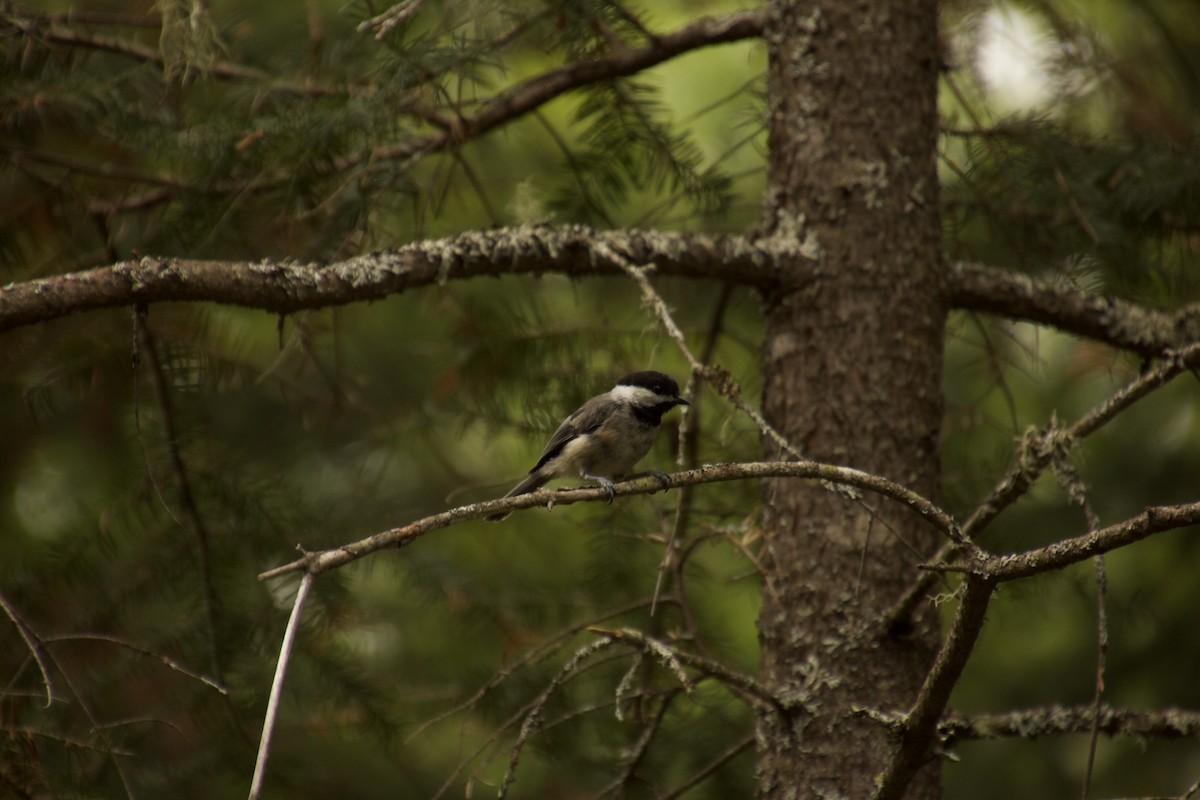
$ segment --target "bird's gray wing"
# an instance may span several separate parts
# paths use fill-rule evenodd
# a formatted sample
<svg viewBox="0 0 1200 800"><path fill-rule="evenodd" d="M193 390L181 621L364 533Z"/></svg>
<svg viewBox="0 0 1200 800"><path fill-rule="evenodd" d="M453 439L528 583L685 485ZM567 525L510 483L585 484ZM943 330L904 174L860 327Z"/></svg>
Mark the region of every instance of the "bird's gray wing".
<svg viewBox="0 0 1200 800"><path fill-rule="evenodd" d="M607 395L600 395L589 400L566 419L552 435L538 461L530 471L532 473L540 469L545 463L559 454L567 443L579 436L592 433L603 424L605 416L602 412L602 407L609 399Z"/></svg>

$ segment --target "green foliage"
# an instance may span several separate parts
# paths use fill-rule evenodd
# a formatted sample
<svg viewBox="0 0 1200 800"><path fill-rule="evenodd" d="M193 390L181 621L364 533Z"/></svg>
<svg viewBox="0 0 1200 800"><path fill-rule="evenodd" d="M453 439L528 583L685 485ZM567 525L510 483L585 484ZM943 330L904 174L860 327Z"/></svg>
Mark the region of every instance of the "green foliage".
<svg viewBox="0 0 1200 800"><path fill-rule="evenodd" d="M1200 212L1200 159L1195 152L1158 141L1081 134L1045 120L1018 120L991 134L966 138L964 157L971 166L963 180L951 183L946 194L951 214L946 223L961 232L957 256L1003 264L1035 274L1062 273L1087 285L1094 278L1099 289L1157 305L1193 301L1199 289L1191 264L1195 220ZM985 251L976 252L977 231L986 233Z"/></svg>
<svg viewBox="0 0 1200 800"><path fill-rule="evenodd" d="M704 218L719 216L727 210L732 201L730 178L718 169L702 169L703 156L688 136L673 132L668 124L662 122L663 110L652 87L639 81L627 80L593 86L578 108L575 121L584 128L580 150L569 155L572 182L559 190L549 203L551 209L569 219L576 219L596 225L612 225L611 211L627 204L630 189L681 192Z"/></svg>
<svg viewBox="0 0 1200 800"><path fill-rule="evenodd" d="M0 616L0 795L243 797L294 582L259 583L254 576L306 549L334 546L504 489L529 467L561 416L626 370L654 366L683 379L687 370L626 281L503 278L278 320L238 309L153 307L147 318L156 353L135 345L131 314L108 311L6 334L0 353L0 592L12 616ZM630 48L683 21L696 4L429 3L385 35L354 31L387 5L314 3L308 20L296 3L214 4L218 41L178 42L165 80L156 24L71 23L92 45L60 41L64 23L5 7L0 76L0 282L30 279L153 252L193 257L333 259L375 247L505 222L584 221L606 226L667 219L676 227L742 230L754 223L762 186L761 47L706 52L654 72L590 85L487 137L427 153L410 145L453 130L495 95L572 59L603 58L617 37ZM692 492L680 575L654 618L647 611L679 493L517 514L501 526L465 525L321 577L310 599L289 677L268 786L282 797L488 795L502 779L530 704L602 628L634 627L752 675L757 667L756 485L728 484ZM1171 308L1196 299L1195 257L1200 178L1195 143L1194 19L1156 27L1173 59L1137 73L1139 46L1121 50L1121 19L1088 19L1147 93L1108 87L1051 117L992 120L982 89L946 103L944 214L947 257L1002 265ZM599 795L638 756L624 795L643 798L680 786L729 755L687 798L748 796L753 774L752 710L713 680L686 692L664 664L617 646L589 658L544 704L541 732L525 744L516 780L520 796ZM1004 473L1026 428L1077 417L1140 369L1096 346L994 320L954 315L946 349L945 505L964 514ZM1094 680L1094 588L1088 568L1017 585L1002 595L955 702L965 712L1090 699ZM1200 705L1190 667L1200 660L1194 629L1196 537L1179 531L1110 557L1108 696L1137 706ZM1121 520L1143 504L1192 498L1198 468L1194 378L1183 378L1083 446L1081 468L1103 521ZM947 767L950 797L1077 793L1085 742L964 745L964 767ZM730 371L753 402L761 325L756 297L654 278L695 349ZM1104 748L1095 784L1107 794L1174 791L1194 773L1195 747ZM986 546L1016 551L1084 530L1050 477L990 531ZM705 388L695 399L694 463L756 459L757 431ZM1151 95L1169 97L1170 126L1135 128ZM673 464L678 421L673 414L647 467ZM1155 4L1110 3L1131 13L1162 17ZM659 732L639 756L639 737L657 719ZM100 36L137 46L122 51L96 44Z"/></svg>

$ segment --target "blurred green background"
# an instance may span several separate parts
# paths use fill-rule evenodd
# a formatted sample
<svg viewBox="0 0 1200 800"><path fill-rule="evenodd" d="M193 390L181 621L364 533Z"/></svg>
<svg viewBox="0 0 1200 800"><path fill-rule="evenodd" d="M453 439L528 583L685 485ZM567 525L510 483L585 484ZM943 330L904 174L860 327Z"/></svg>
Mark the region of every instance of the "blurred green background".
<svg viewBox="0 0 1200 800"><path fill-rule="evenodd" d="M254 575L308 550L353 540L459 503L495 497L521 476L563 415L629 369L656 368L684 379L687 367L628 281L545 278L455 282L369 304L276 318L255 311L200 305L154 305L146 318L156 346L135 365L131 311L97 312L5 333L0 351L0 598L43 640L54 702L12 617L0 625L0 795L234 797L244 795L294 581L259 584ZM196 33L161 63L146 60L159 45L150 3L76 3L75 10L130 16L51 19L67 2L4 10L3 129L0 160L0 284L97 266L141 254L327 260L465 229L540 222L751 232L765 187L764 48L758 40L702 50L631 79L569 95L447 156L346 161L370 147L433 131L419 113L476 100L565 61L604 52L597 19L635 43L641 35L617 7L593 3L429 3L381 41L354 28L385 6L316 1L212 4L213 39ZM491 794L504 771L523 710L600 625L687 638L695 649L752 675L757 665L754 483L695 489L682 594L651 619L647 606L677 501L675 493L517 514L502 525L464 524L319 578L307 608L286 689L266 796L428 797ZM992 264L1170 310L1196 300L1200 233L1200 17L1189 3L1047 1L1022 4L945 3L940 161L947 259ZM1138 360L1041 328L955 312L946 330L945 504L964 516L1003 473L1028 426L1072 420L1138 374ZM1090 702L1095 679L1095 580L1091 564L1003 587L953 703L962 713ZM1200 706L1196 532L1181 529L1109 556L1107 702L1139 709ZM617 777L647 718L680 688L663 666L609 650L550 700L542 733L525 748L515 790L521 797L595 797ZM1196 377L1184 376L1081 445L1076 463L1106 525L1152 504L1195 500L1200 459ZM720 757L724 766L685 795L695 799L753 794L753 713L727 690L705 683L672 703L638 770L659 792L681 787ZM1079 793L1087 758L1087 736L961 744L944 770L948 798L1058 797ZM752 400L758 391L759 307L751 292L713 284L655 279L696 351L730 370ZM1093 796L1178 795L1200 775L1197 742L1100 741ZM1030 548L1085 530L1050 476L988 531L983 544L1000 552ZM705 387L695 399L695 462L753 460L761 454L756 430ZM740 4L676 0L631 8L657 32ZM207 561L183 499L172 447L179 453L206 536ZM262 71L251 78L209 79L188 69L234 62ZM673 464L677 413L646 466ZM161 654L228 687L227 696L159 659ZM138 44L143 56L101 47L103 36ZM155 391L155 359L169 393L168 407ZM64 44L66 29L94 37L89 44ZM633 782L629 796L657 796L649 783Z"/></svg>

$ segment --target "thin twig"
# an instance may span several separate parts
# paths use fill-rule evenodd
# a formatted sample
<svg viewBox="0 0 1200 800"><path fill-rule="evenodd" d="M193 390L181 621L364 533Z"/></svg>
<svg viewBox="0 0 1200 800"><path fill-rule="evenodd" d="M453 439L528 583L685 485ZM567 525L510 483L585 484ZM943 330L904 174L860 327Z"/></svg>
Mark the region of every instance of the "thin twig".
<svg viewBox="0 0 1200 800"><path fill-rule="evenodd" d="M54 701L54 690L46 660L42 641L38 635L26 622L4 595L0 593L0 606L4 611L18 631L41 674L46 700L44 708L49 709Z"/></svg>
<svg viewBox="0 0 1200 800"><path fill-rule="evenodd" d="M685 691L692 691L693 683L684 670L685 666L695 670L739 691L761 705L779 709L786 705L782 700L749 676L731 669L717 661L677 648L632 628L608 629L593 626L591 630L617 642L636 648L658 660L673 673Z"/></svg>
<svg viewBox="0 0 1200 800"><path fill-rule="evenodd" d="M581 648L560 670L539 695L525 717L520 732L511 752L509 764L497 793L498 800L507 796L507 792L513 781L523 747L541 726L544 706L556 690L574 675L579 666L597 653L610 646L614 640L604 636Z"/></svg>
<svg viewBox="0 0 1200 800"><path fill-rule="evenodd" d="M694 492L684 491L680 493L663 557L657 575L650 615L654 616L666 572L673 569L681 607L692 633L696 633L690 619L691 615L682 585L683 575L683 560L677 560L675 543L688 529L693 504ZM680 426L678 449L676 462L681 469L696 465L697 459L700 418L698 406L697 375L693 372L689 377L684 393L693 400ZM703 363L710 362L715 351L733 292L733 284L727 281L723 283L715 306L711 314L699 360Z"/></svg>
<svg viewBox="0 0 1200 800"><path fill-rule="evenodd" d="M539 695L518 709L497 727L488 738L460 760L438 790L431 796L430 800L438 800L449 791L454 781L470 762L474 760L499 740L507 730L524 722L531 710L542 702ZM588 664L581 665L573 677L577 677L586 671L604 664L609 660L614 660L623 656L616 654L601 658L595 658ZM539 730L545 730L565 721L567 717L561 717L557 720L541 724ZM475 770L475 774L486 766L490 761ZM474 781L474 774L467 780ZM611 705L611 700L604 704Z"/></svg>
<svg viewBox="0 0 1200 800"><path fill-rule="evenodd" d="M360 23L356 29L361 34L373 30L376 41L383 41L392 30L418 11L425 0L401 0L382 13Z"/></svg>
<svg viewBox="0 0 1200 800"><path fill-rule="evenodd" d="M219 682L224 682L222 663L218 641L216 623L219 601L213 582L209 532L195 497L190 477L181 453L173 403L163 365L158 355L156 342L147 323L145 306L135 308L134 322L140 353L147 361L159 407L168 456L178 485L179 501L197 543L201 581L204 588L204 605L206 628L214 677Z"/></svg>
<svg viewBox="0 0 1200 800"><path fill-rule="evenodd" d="M12 727L5 726L0 728L4 733L14 737L39 737L44 738L66 747L71 747L95 752L110 756L121 756L132 757L137 755L134 751L119 749L106 749L86 741L70 737L63 736L44 730L27 726Z"/></svg>
<svg viewBox="0 0 1200 800"><path fill-rule="evenodd" d="M1107 596L1108 581L1103 554L1093 557L1095 570L1097 593L1096 599L1097 607L1097 646L1095 675L1093 724L1090 736L1087 762L1081 796L1083 800L1088 799L1094 768L1100 731L1101 706L1105 687L1105 676L1108 647Z"/></svg>
<svg viewBox="0 0 1200 800"><path fill-rule="evenodd" d="M108 755L121 783L125 796L131 800L136 800L137 795L134 791L132 782L124 767L120 756L126 755L125 751L115 749L109 737L107 727L100 723L89 701L76 687L71 677L51 651L45 650L47 659L54 664L69 692L87 719L92 730L101 741L102 747L98 748Z"/></svg>
<svg viewBox="0 0 1200 800"><path fill-rule="evenodd" d="M686 793L715 773L726 764L754 745L755 739L752 735L745 737L717 756L712 762L667 793L662 795L658 800L674 800Z"/></svg>
<svg viewBox="0 0 1200 800"><path fill-rule="evenodd" d="M499 670L493 675L469 697L452 707L423 722L404 739L408 744L430 727L458 713L472 708L489 693L500 686L519 670L527 666L538 663L557 651L571 638L590 627L616 616L621 616L646 607L648 600L637 600L624 606L613 609L563 629L539 646L526 652L518 659Z"/></svg>
<svg viewBox="0 0 1200 800"><path fill-rule="evenodd" d="M300 582L285 631L268 700L254 772L248 796L249 800L256 800L260 796L270 749L271 740L276 722L284 680L298 629L301 612L315 576L311 574L305 574Z"/></svg>
<svg viewBox="0 0 1200 800"><path fill-rule="evenodd" d="M645 724L637 740L631 747L626 749L626 755L621 773L596 795L601 797L624 790L632 783L638 767L644 759L674 698L678 696L679 690L673 689L661 697L653 715Z"/></svg>
<svg viewBox="0 0 1200 800"><path fill-rule="evenodd" d="M1081 800L1088 800L1094 770L1100 730L1101 705L1105 686L1105 669L1108 646L1107 602L1107 577L1103 554L1097 554L1093 559L1097 588L1097 650L1093 692L1093 722L1090 734L1088 754L1081 792ZM1088 531L1100 528L1100 520L1088 498L1085 484L1075 467L1064 457L1057 460L1054 466L1056 476L1070 503L1080 509Z"/></svg>
<svg viewBox="0 0 1200 800"><path fill-rule="evenodd" d="M110 643L148 657L157 660L169 668L206 685L224 695L228 695L228 689L217 680L194 671L172 658L116 636L101 634L65 634L43 638L44 643L59 643L75 641L94 641Z"/></svg>

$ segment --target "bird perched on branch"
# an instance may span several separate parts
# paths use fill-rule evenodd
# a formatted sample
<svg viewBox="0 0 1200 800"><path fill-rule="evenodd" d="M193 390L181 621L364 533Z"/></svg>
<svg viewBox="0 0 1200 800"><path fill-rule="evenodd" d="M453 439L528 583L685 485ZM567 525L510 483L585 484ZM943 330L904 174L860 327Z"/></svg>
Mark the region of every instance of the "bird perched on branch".
<svg viewBox="0 0 1200 800"><path fill-rule="evenodd" d="M646 455L656 438L663 415L676 406L690 404L680 396L678 384L668 376L658 371L638 371L622 377L610 391L592 398L564 420L549 440L540 458L525 478L506 494L506 498L535 491L554 478L576 476L600 484L608 493L610 503L615 494L613 479L655 474L666 486L666 476L659 471L628 475L629 471ZM499 521L510 515L508 511L487 516L488 521Z"/></svg>

